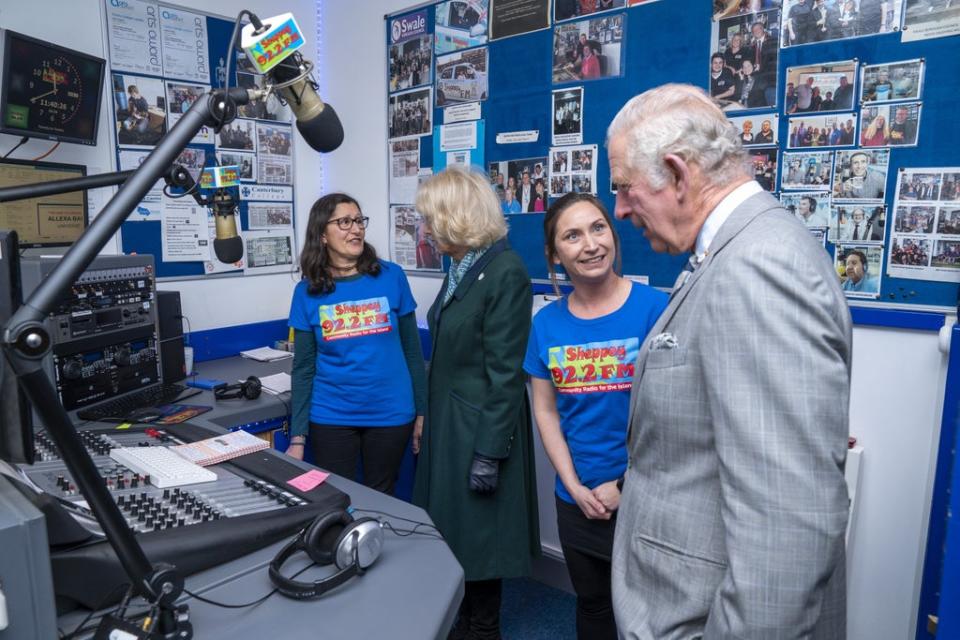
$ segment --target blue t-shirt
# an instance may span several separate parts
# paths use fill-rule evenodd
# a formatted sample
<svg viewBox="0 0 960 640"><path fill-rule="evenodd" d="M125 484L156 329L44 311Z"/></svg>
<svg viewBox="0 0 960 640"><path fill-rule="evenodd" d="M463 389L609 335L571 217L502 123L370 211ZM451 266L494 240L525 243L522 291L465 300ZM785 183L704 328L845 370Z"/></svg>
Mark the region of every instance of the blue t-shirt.
<svg viewBox="0 0 960 640"><path fill-rule="evenodd" d="M560 299L543 308L534 317L524 364L525 371L532 376L552 380L555 388L560 425L580 482L590 489L623 476L627 463L626 436L629 413L629 401L634 368L641 344L667 304L668 295L647 286L632 282L631 292L622 306L610 314L594 319L579 319L569 311L567 297ZM575 503L558 476L555 489L558 496L567 503Z"/></svg>
<svg viewBox="0 0 960 640"><path fill-rule="evenodd" d="M412 382L400 341L398 318L414 311L416 307L406 276L398 265L381 260L381 273L376 277L368 275L337 281L334 292L323 295L309 295L307 281L300 281L295 290L291 306L289 325L296 330L313 331L317 341L316 370L313 385L310 419L313 423L355 426L398 426L410 423L415 416Z"/></svg>

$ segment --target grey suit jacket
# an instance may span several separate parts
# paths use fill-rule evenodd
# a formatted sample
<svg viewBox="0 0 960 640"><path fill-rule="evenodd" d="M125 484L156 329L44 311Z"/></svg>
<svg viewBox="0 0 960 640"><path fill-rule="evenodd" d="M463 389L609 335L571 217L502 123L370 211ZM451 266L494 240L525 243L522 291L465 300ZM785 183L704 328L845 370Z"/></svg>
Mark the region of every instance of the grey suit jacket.
<svg viewBox="0 0 960 640"><path fill-rule="evenodd" d="M622 639L751 638L774 640L787 638L844 639L845 635L845 531L849 506L843 472L847 447L851 328L850 314L829 257L804 226L767 193L754 195L734 211L718 232L703 263L677 291L645 342L637 363L631 403L628 469L618 515L612 566L615 616Z"/></svg>

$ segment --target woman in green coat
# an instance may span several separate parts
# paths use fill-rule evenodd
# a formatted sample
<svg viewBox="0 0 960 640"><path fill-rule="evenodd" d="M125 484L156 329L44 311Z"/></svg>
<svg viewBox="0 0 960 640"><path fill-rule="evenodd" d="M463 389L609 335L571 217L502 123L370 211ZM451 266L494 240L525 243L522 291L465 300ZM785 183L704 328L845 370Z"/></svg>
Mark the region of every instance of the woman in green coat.
<svg viewBox="0 0 960 640"><path fill-rule="evenodd" d="M440 251L452 258L452 265L428 316L433 345L428 380L428 409L422 432L414 431L414 448L419 454L413 501L427 510L465 570L466 590L452 638L499 638L499 615L502 578L528 575L540 548L532 437L522 364L531 321L532 294L528 275L520 259L506 243L507 228L496 195L483 174L452 167L429 179L418 191L416 205Z"/></svg>

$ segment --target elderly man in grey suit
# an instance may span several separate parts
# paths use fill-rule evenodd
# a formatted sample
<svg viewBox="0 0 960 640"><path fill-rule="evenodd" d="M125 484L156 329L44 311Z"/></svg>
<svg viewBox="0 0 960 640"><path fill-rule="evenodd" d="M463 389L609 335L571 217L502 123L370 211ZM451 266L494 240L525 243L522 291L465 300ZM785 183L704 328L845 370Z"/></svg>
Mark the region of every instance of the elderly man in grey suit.
<svg viewBox="0 0 960 640"><path fill-rule="evenodd" d="M845 533L849 501L843 476L847 445L851 331L850 314L829 257L804 226L752 180L734 128L703 90L687 85L664 85L629 100L610 125L607 142L612 175L618 185L615 214L642 229L655 251L694 254L678 279L667 307L642 347L635 371L628 441L629 463L620 504L611 566L615 614L621 639L845 639Z"/></svg>

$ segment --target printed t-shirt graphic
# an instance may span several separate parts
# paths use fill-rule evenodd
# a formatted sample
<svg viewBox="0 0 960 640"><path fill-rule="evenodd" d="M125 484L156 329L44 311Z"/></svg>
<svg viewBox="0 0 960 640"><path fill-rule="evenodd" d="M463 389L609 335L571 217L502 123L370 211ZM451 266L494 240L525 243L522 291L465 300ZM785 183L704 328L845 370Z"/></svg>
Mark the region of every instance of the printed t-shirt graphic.
<svg viewBox="0 0 960 640"><path fill-rule="evenodd" d="M387 297L379 297L362 300L342 302L318 306L319 320L323 340L328 341L365 336L389 332L393 330L390 315L390 306Z"/></svg>
<svg viewBox="0 0 960 640"><path fill-rule="evenodd" d="M639 349L639 340L636 336L630 338L582 344L551 347L548 352L548 365L557 393L572 394L630 390L634 371L634 364L637 358Z"/></svg>

